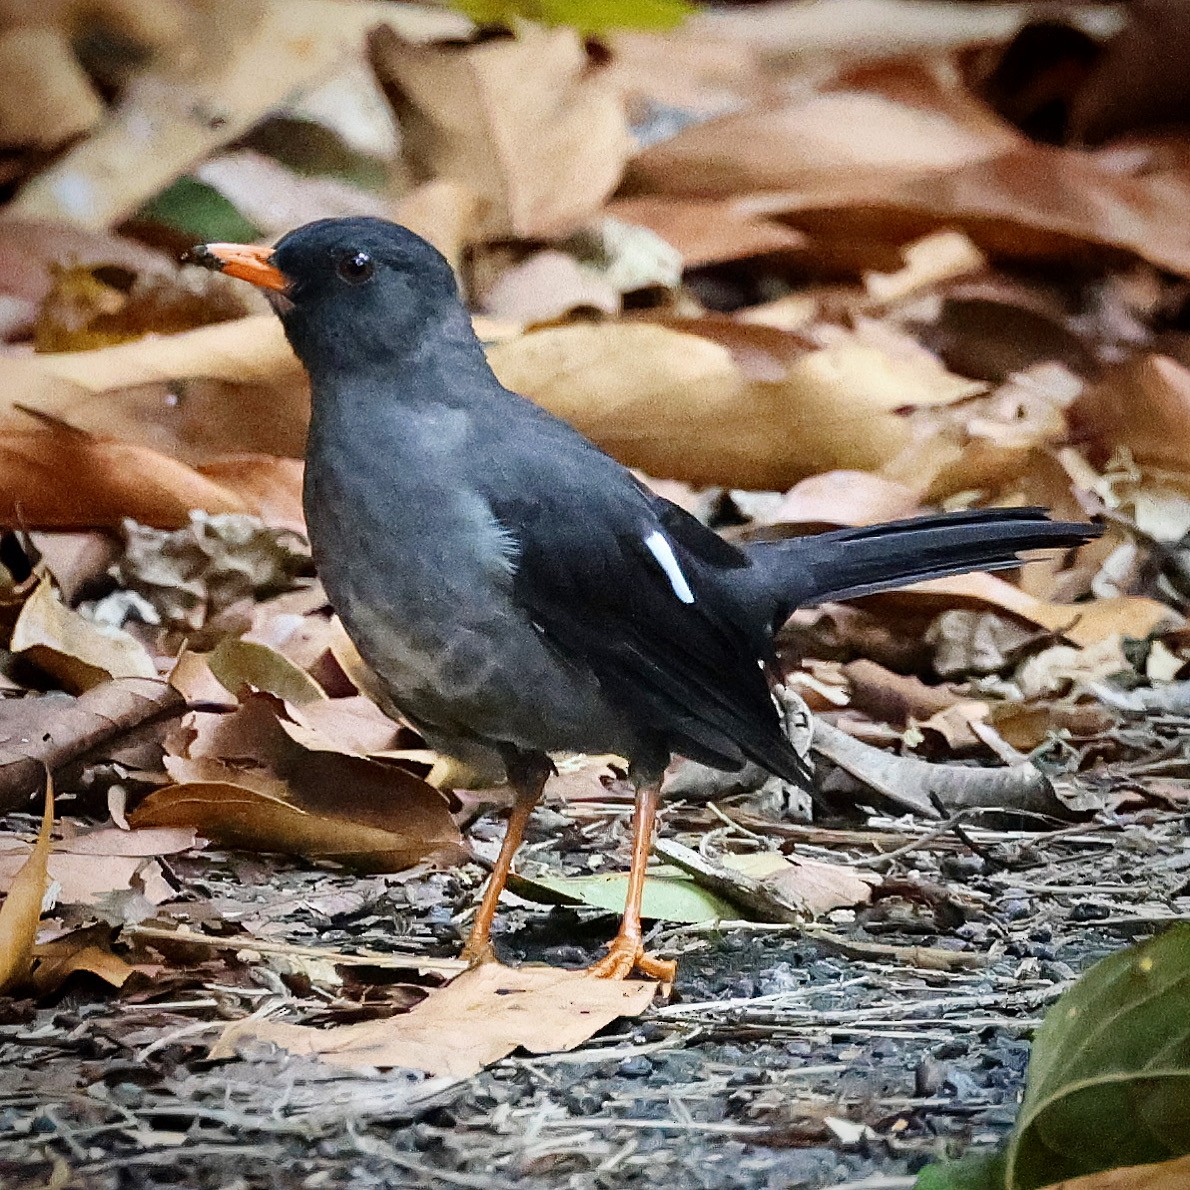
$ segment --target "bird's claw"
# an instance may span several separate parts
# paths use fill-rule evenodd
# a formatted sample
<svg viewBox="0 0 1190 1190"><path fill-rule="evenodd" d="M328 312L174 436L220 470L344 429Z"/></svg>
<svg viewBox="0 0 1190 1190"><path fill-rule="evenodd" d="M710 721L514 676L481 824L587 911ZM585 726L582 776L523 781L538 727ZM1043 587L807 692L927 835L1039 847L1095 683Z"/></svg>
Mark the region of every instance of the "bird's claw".
<svg viewBox="0 0 1190 1190"><path fill-rule="evenodd" d="M475 945L471 940L467 942L461 952L460 958L474 968L497 960L494 948L490 940L485 940Z"/></svg>
<svg viewBox="0 0 1190 1190"><path fill-rule="evenodd" d="M611 944L607 955L586 969L588 974L598 978L623 980L629 977L634 971L665 984L672 984L676 975L676 961L658 959L646 953L641 942L619 935Z"/></svg>

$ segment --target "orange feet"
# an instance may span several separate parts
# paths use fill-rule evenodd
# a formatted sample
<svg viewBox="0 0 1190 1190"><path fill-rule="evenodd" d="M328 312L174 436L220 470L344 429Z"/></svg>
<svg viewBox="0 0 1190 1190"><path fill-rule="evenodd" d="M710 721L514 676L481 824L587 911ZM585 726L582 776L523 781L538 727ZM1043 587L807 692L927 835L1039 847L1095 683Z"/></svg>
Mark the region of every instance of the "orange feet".
<svg viewBox="0 0 1190 1190"><path fill-rule="evenodd" d="M473 967L488 963L497 961L494 949L490 941L485 938L478 942L472 937L465 945L460 954L460 958L468 963Z"/></svg>
<svg viewBox="0 0 1190 1190"><path fill-rule="evenodd" d="M587 973L599 978L624 980L635 971L666 984L672 984L676 975L676 962L669 960L660 960L646 953L641 943L629 937L619 935L611 942L607 956L587 968Z"/></svg>

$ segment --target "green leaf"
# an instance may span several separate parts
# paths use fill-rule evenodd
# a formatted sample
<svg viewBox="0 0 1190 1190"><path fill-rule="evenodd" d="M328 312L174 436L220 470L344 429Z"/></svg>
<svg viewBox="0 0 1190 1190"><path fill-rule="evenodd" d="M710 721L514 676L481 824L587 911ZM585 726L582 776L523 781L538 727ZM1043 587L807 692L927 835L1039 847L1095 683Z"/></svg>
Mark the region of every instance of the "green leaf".
<svg viewBox="0 0 1190 1190"><path fill-rule="evenodd" d="M651 871L645 883L642 910L643 918L688 924L736 919L740 913L730 903L700 887L675 868L661 867ZM582 905L617 913L623 910L627 892L628 876L622 872L576 877L536 877L510 876L508 888L519 896L544 903Z"/></svg>
<svg viewBox="0 0 1190 1190"><path fill-rule="evenodd" d="M988 1153L972 1153L957 1161L931 1165L922 1170L912 1190L1004 1190L1005 1156L1002 1152Z"/></svg>
<svg viewBox="0 0 1190 1190"><path fill-rule="evenodd" d="M1156 938L1106 958L1090 969L1049 1011L1036 1036L1020 1116L1008 1149L1004 1184L1010 1190L1035 1190L1059 1181L1122 1166L1151 1163L1190 1153L1190 926L1178 925Z"/></svg>
<svg viewBox="0 0 1190 1190"><path fill-rule="evenodd" d="M134 218L138 222L151 222L170 228L198 242L222 241L251 242L261 238L261 230L244 218L236 208L215 189L193 178L183 177L145 204Z"/></svg>
<svg viewBox="0 0 1190 1190"><path fill-rule="evenodd" d="M594 35L618 29L664 30L675 28L697 10L684 0L557 0L453 0L453 6L478 24L484 26L496 25L512 28L521 20L548 26L570 26L582 35Z"/></svg>

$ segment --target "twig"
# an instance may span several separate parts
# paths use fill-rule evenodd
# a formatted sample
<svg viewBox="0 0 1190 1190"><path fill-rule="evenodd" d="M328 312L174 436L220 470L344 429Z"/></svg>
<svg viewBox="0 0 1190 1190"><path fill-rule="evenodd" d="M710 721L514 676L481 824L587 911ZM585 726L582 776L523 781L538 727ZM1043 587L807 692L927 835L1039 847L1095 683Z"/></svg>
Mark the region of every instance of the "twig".
<svg viewBox="0 0 1190 1190"><path fill-rule="evenodd" d="M898 963L924 969L946 971L981 968L988 965L989 959L984 953L955 951L937 947L900 947L886 944L870 943L848 940L826 932L810 928L804 931L805 937L844 957L861 961Z"/></svg>
<svg viewBox="0 0 1190 1190"><path fill-rule="evenodd" d="M141 925L128 925L121 932L127 936L236 951L244 950L320 960L340 965L360 965L403 970L412 970L453 975L466 970L469 965L466 961L408 954L400 954L364 950L351 954L320 948L267 940L245 936L229 938Z"/></svg>
<svg viewBox="0 0 1190 1190"><path fill-rule="evenodd" d="M655 852L690 875L697 884L732 901L762 920L787 924L796 924L807 916L805 908L786 899L775 889L761 881L729 869L672 840L658 839L654 846Z"/></svg>

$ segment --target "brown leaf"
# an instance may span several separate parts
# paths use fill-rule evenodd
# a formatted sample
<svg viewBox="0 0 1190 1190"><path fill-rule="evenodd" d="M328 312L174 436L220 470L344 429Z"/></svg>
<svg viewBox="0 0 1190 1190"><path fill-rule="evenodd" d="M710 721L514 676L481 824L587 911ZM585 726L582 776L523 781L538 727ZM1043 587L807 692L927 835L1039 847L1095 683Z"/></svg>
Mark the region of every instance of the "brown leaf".
<svg viewBox="0 0 1190 1190"><path fill-rule="evenodd" d="M461 269L465 247L478 240L476 221L480 200L475 194L464 186L446 179L436 179L424 183L402 196L393 214L394 220L429 241L449 261L457 273Z"/></svg>
<svg viewBox="0 0 1190 1190"><path fill-rule="evenodd" d="M119 629L102 628L61 603L48 579L41 580L22 608L13 631L9 647L55 678L64 688L73 693L81 693L110 679L125 678L157 678L156 665L143 646L131 635Z"/></svg>
<svg viewBox="0 0 1190 1190"><path fill-rule="evenodd" d="M402 129L404 155L419 180L445 178L480 196L478 231L484 238L540 238L569 233L588 220L617 185L631 147L622 102L598 67L593 66L580 38L570 29L523 26L512 39L494 39L471 45L414 46L383 26L369 37L373 65L393 104Z"/></svg>
<svg viewBox="0 0 1190 1190"><path fill-rule="evenodd" d="M448 12L362 0L347 5L331 0L267 0L261 4L220 6L208 11L179 7L192 21L170 53L157 53L150 69L140 72L103 124L27 184L10 206L11 213L30 218L60 218L93 227L115 226L213 150L236 139L293 92L326 76L361 42L366 31L377 24L393 24L409 37L463 36L467 21ZM134 7L122 4L119 12L124 20ZM195 118L195 113L218 114L218 118ZM144 6L158 12L163 5Z"/></svg>
<svg viewBox="0 0 1190 1190"><path fill-rule="evenodd" d="M123 444L147 446L192 462L255 451L297 457L303 453L309 402L306 380L284 337L279 321L272 314L253 316L173 335L146 338L97 350L21 357L0 355L0 428L28 432L28 415L11 411L14 403L57 418L81 430L121 439ZM135 456L126 465L135 473Z"/></svg>
<svg viewBox="0 0 1190 1190"><path fill-rule="evenodd" d="M926 360L895 358L874 347L846 338L818 350L801 353L780 380L750 380L728 349L705 338L646 323L623 322L599 326L573 325L540 331L494 346L488 356L500 380L574 425L623 462L653 475L696 483L780 490L808 475L835 468L870 470L893 458L909 442L909 423L895 411L905 406L952 401L979 389ZM740 326L735 334L768 331L772 328Z"/></svg>
<svg viewBox="0 0 1190 1190"><path fill-rule="evenodd" d="M102 828L79 836L63 839L54 844L47 861L48 874L60 887L56 897L57 904L94 905L110 892L126 890L153 858L188 851L196 845L194 829L185 828L127 831L114 828ZM22 858L16 850L0 845L0 889L9 887ZM154 904L173 895L166 885L159 896L152 895L155 887L164 883L159 880L146 884L146 894Z"/></svg>
<svg viewBox="0 0 1190 1190"><path fill-rule="evenodd" d="M862 194L856 186L839 184L836 193L773 198L755 207L772 215L785 211L790 222L813 238L821 251L840 249L872 255L879 245L900 244L943 226L959 229L992 258L1011 260L1097 261L1125 252L1180 275L1190 275L1190 231L1179 217L1186 203L1186 179L1180 175L1131 176L1090 155L1030 144L948 170L891 180Z"/></svg>
<svg viewBox="0 0 1190 1190"><path fill-rule="evenodd" d="M104 231L94 231L63 223L29 221L5 217L0 225L0 338L13 339L30 335L38 305L50 291L53 281L53 267L80 263L116 265L135 273L168 272L174 268L172 260L140 244Z"/></svg>
<svg viewBox="0 0 1190 1190"><path fill-rule="evenodd" d="M0 519L34 528L60 529L119 528L125 517L159 528L185 527L194 508L213 513L251 513L280 527L295 528L303 525L299 493L301 466L297 460L243 455L232 461L198 469L146 447L50 425L38 430L0 429ZM72 476L69 485L59 482L64 473Z"/></svg>
<svg viewBox="0 0 1190 1190"><path fill-rule="evenodd" d="M0 995L25 982L32 968L33 952L43 900L48 883L47 862L50 850L54 811L52 781L47 777L42 825L36 843L9 886L7 895L0 907Z"/></svg>
<svg viewBox="0 0 1190 1190"><path fill-rule="evenodd" d="M918 678L894 673L870 660L862 659L846 664L842 670L851 687L851 705L856 709L899 728L905 728L913 721L929 720L940 713L968 707L982 717L987 714L987 706L981 701L960 695L945 686L928 686ZM969 732L970 742L976 742Z"/></svg>
<svg viewBox="0 0 1190 1190"><path fill-rule="evenodd" d="M605 214L631 224L648 228L679 251L686 269L803 248L806 238L789 226L751 214L732 199L716 200L681 199L666 195L644 195L613 200L605 209Z"/></svg>
<svg viewBox="0 0 1190 1190"><path fill-rule="evenodd" d="M1004 610L1058 634L1081 646L1094 645L1112 636L1124 636L1143 640L1162 625L1180 626L1183 618L1170 607L1155 600L1137 596L1123 596L1073 604L1051 603L1034 597L994 575L979 573L921 582L898 594L897 598L946 597L953 601L972 601Z"/></svg>
<svg viewBox="0 0 1190 1190"><path fill-rule="evenodd" d="M84 929L35 947L35 964L31 981L35 993L40 996L56 991L71 975L82 972L94 975L111 986L120 988L137 969L103 945L91 940L97 931Z"/></svg>
<svg viewBox="0 0 1190 1190"><path fill-rule="evenodd" d="M107 280L102 268L76 264L55 269L52 287L40 306L34 326L34 347L41 352L68 352L95 349L140 338L148 334L170 334L231 320L248 314L248 296L229 286L227 277L191 270L138 275L128 284Z"/></svg>
<svg viewBox="0 0 1190 1190"><path fill-rule="evenodd" d="M764 523L793 523L859 527L911 516L920 511L919 496L908 487L869 472L835 470L807 477L790 489L764 517Z"/></svg>
<svg viewBox="0 0 1190 1190"><path fill-rule="evenodd" d="M777 106L759 106L694 125L640 153L631 163L630 179L644 190L689 197L724 198L754 191L796 192L800 206L822 198L841 204L876 196L906 179L939 174L943 176L1006 151L1020 138L978 103L955 88L949 95L947 108L857 88L815 92Z"/></svg>
<svg viewBox="0 0 1190 1190"><path fill-rule="evenodd" d="M773 852L758 852L724 857L726 866L762 881L788 902L801 906L810 917L819 917L837 908L844 908L869 903L873 886L879 883L879 876L843 865L805 859Z"/></svg>
<svg viewBox="0 0 1190 1190"><path fill-rule="evenodd" d="M814 750L877 793L897 804L930 818L941 817L934 802L950 812L973 806L1000 808L1063 817L1066 813L1048 778L1030 762L997 768L927 763L914 757L891 755L855 739L819 718L815 724Z"/></svg>
<svg viewBox="0 0 1190 1190"><path fill-rule="evenodd" d="M944 51L1004 41L1018 29L1022 18L1020 9L1012 5L923 4L906 7L898 0L834 0L829 4L780 4L757 9L746 5L717 9L705 24L728 43L755 46L774 58L780 54L829 57L831 61L899 56L914 60ZM708 35L702 20L687 27L691 36Z"/></svg>
<svg viewBox="0 0 1190 1190"><path fill-rule="evenodd" d="M1129 6L1127 23L1105 46L1071 103L1068 133L1075 143L1098 143L1128 131L1184 122L1190 99L1183 63L1190 50L1190 19L1180 0L1142 0Z"/></svg>
<svg viewBox="0 0 1190 1190"><path fill-rule="evenodd" d="M213 840L253 850L275 850L326 859L373 871L399 871L431 856L448 863L462 854L462 840L442 794L406 770L343 752L330 740L320 751L304 747L286 732L284 703L270 694L254 694L231 715L190 715L172 744L165 767L179 784L151 793L128 819L135 826L192 826Z"/></svg>
<svg viewBox="0 0 1190 1190"><path fill-rule="evenodd" d="M52 771L88 755L97 755L137 728L181 713L185 705L179 693L164 682L132 678L102 683L73 700L54 695L0 701L0 810L21 809L32 792L38 787L47 766Z"/></svg>
<svg viewBox="0 0 1190 1190"><path fill-rule="evenodd" d="M595 271L583 268L572 255L548 248L534 254L519 264L502 272L482 296L482 307L490 316L527 323L547 322L560 318L575 309L590 309L613 315L621 309L620 293Z"/></svg>
<svg viewBox="0 0 1190 1190"><path fill-rule="evenodd" d="M296 706L326 700L327 695L308 674L279 652L257 642L241 639L227 638L205 657L209 668L215 678L225 689L234 693L245 687L273 694Z"/></svg>
<svg viewBox="0 0 1190 1190"><path fill-rule="evenodd" d="M1102 382L1084 393L1068 410L1073 432L1081 439L1093 441L1095 455L1102 461L1118 448L1126 448L1138 463L1190 471L1190 370L1166 356L1151 355L1132 360L1109 373Z"/></svg>
<svg viewBox="0 0 1190 1190"><path fill-rule="evenodd" d="M190 826L220 845L256 852L273 851L337 863L367 872L398 872L430 857L458 857L462 841L452 837L445 800L436 838L427 838L416 833L416 824L397 823L401 815L394 815L394 825L402 829L385 830L330 813L305 809L283 798L284 786L274 793L231 782L185 782L151 793L128 818L133 826ZM420 817L427 818L424 805Z"/></svg>
<svg viewBox="0 0 1190 1190"><path fill-rule="evenodd" d="M0 33L0 145L6 148L31 145L44 149L52 149L94 127L104 115L103 102L75 55L66 32L47 25L23 24Z"/></svg>
<svg viewBox="0 0 1190 1190"><path fill-rule="evenodd" d="M572 1050L617 1018L638 1015L650 1004L657 986L652 982L600 980L581 972L535 967L511 968L492 963L468 970L403 1015L324 1030L252 1017L229 1025L209 1054L215 1059L235 1056L239 1043L255 1040L273 1042L291 1052L319 1057L333 1065L352 1067L399 1067L465 1079L520 1047L536 1054Z"/></svg>
<svg viewBox="0 0 1190 1190"><path fill-rule="evenodd" d="M964 275L981 271L987 264L987 260L969 238L960 232L943 230L928 235L902 248L903 267L891 273L869 272L863 278L866 292L876 303L889 304L899 301L917 292Z"/></svg>

